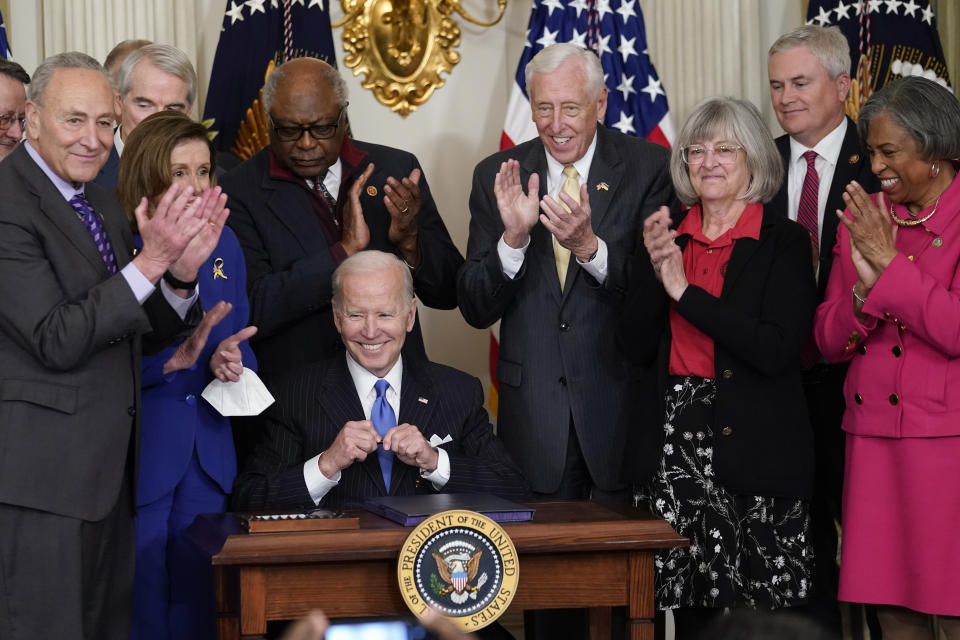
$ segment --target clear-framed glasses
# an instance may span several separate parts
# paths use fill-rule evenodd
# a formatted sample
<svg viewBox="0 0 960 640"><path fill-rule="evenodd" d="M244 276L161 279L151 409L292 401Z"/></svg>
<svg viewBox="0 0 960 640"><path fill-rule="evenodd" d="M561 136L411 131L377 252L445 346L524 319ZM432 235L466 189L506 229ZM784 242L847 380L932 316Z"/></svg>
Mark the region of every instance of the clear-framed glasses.
<svg viewBox="0 0 960 640"><path fill-rule="evenodd" d="M305 131L315 140L324 140L332 138L340 126L345 109L349 105L344 105L340 110L336 119L330 123L321 124L286 126L279 126L274 123L273 119L269 116L271 127L279 140L285 142L292 142L300 139Z"/></svg>
<svg viewBox="0 0 960 640"><path fill-rule="evenodd" d="M15 115L10 113L8 114L0 114L0 130L5 131L9 129L13 124L15 122L19 122L21 130L25 128L26 119L25 115Z"/></svg>
<svg viewBox="0 0 960 640"><path fill-rule="evenodd" d="M689 165L698 165L704 162L708 153L713 153L715 159L719 164L730 165L736 162L740 150L743 149L742 145L730 143L722 143L712 148L697 144L687 146L682 148L682 158L685 163Z"/></svg>

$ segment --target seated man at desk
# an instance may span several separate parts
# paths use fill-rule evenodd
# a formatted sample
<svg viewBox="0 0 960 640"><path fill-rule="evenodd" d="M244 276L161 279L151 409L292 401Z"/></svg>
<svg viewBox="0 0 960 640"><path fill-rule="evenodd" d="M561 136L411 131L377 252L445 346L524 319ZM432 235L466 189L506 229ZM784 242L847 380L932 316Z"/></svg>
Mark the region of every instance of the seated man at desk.
<svg viewBox="0 0 960 640"><path fill-rule="evenodd" d="M379 251L360 251L342 262L332 276L334 322L347 351L287 375L273 387L276 403L268 412L264 434L234 485L234 511L301 511L320 506L334 509L375 496L444 492L484 492L515 500L528 498L527 483L493 432L483 405L482 385L476 378L442 364L401 358L401 346L414 325L416 307L410 270L397 256Z"/></svg>

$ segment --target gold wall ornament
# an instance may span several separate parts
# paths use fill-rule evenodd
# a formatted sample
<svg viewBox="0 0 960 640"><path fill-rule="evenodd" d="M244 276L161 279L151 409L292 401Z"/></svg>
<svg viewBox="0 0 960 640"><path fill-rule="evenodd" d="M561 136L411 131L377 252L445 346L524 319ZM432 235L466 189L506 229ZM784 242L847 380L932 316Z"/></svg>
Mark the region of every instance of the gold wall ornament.
<svg viewBox="0 0 960 640"><path fill-rule="evenodd" d="M344 26L342 37L344 49L347 53L343 63L357 76L364 73L362 87L372 90L378 101L405 118L446 82L440 73L449 73L460 60L460 54L455 49L460 43L460 26L451 16L455 11L472 23L482 26L491 26L499 22L504 14L507 0L497 0L499 15L490 22L478 21L468 14L458 0L340 0L345 16L334 28Z"/></svg>

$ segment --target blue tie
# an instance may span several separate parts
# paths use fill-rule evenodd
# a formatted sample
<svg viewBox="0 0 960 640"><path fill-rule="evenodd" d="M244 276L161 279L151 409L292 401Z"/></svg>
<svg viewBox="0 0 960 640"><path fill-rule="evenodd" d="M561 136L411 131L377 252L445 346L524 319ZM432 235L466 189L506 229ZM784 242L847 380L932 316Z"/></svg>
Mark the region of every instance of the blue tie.
<svg viewBox="0 0 960 640"><path fill-rule="evenodd" d="M396 426L396 416L385 396L387 390L390 386L386 380L380 379L374 384L377 395L371 411L371 420L378 434L383 438L390 428ZM390 488L391 474L394 455L392 451L387 451L381 445L378 449L378 457L387 493L389 494Z"/></svg>

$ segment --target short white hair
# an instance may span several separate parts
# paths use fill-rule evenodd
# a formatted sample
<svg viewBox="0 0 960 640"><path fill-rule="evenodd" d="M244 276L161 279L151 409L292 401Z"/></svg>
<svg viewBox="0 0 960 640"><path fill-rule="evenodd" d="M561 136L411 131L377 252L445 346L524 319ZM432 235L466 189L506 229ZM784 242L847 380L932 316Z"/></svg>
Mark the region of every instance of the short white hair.
<svg viewBox="0 0 960 640"><path fill-rule="evenodd" d="M528 93L530 92L532 80L535 74L548 74L554 72L568 60L573 59L582 61L587 78L585 89L590 98L598 98L604 87L603 70L599 58L591 51L570 43L556 43L543 49L535 55L525 67L525 80Z"/></svg>

